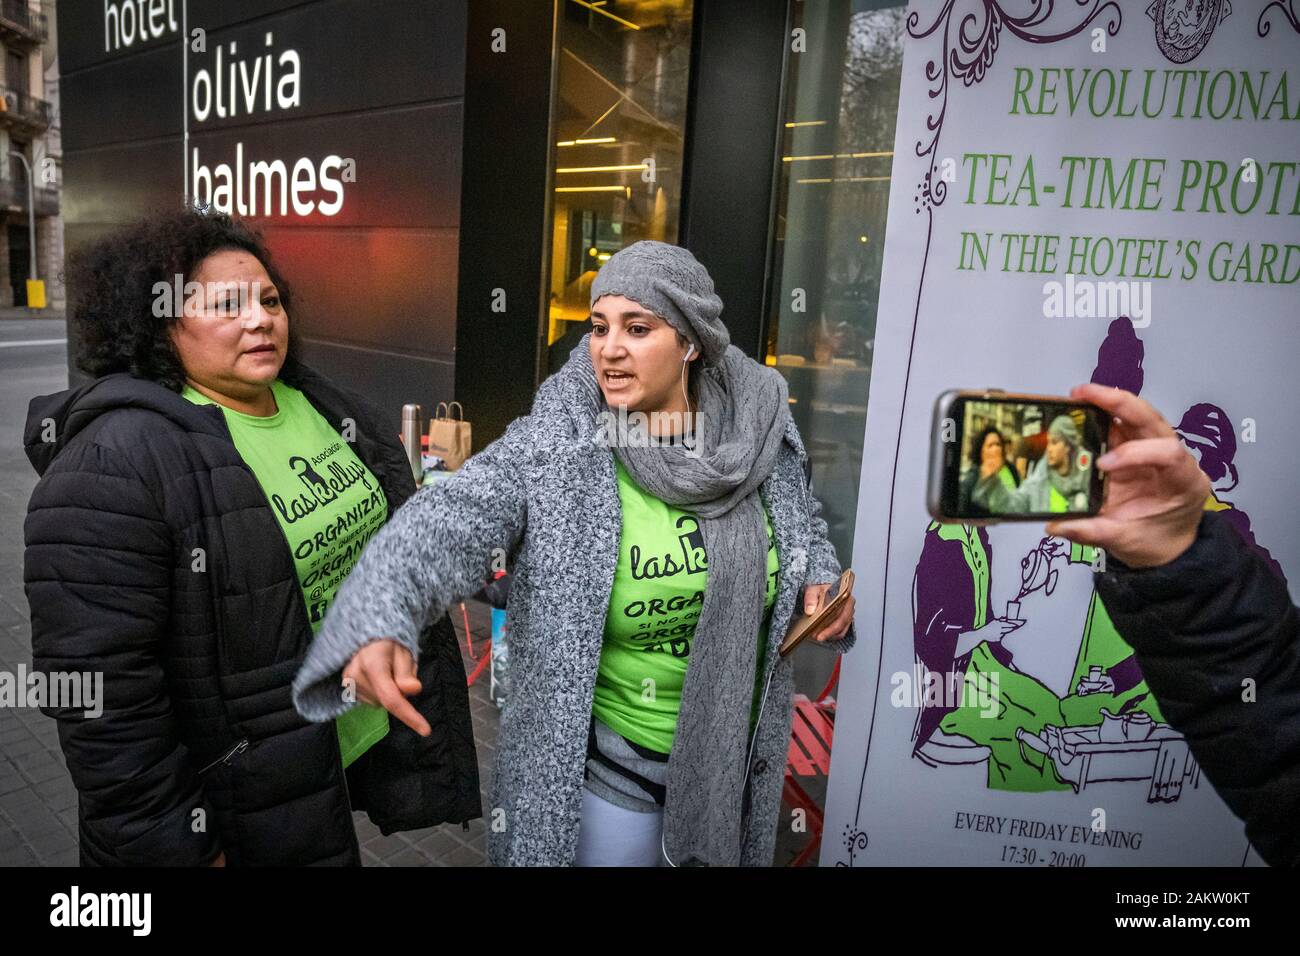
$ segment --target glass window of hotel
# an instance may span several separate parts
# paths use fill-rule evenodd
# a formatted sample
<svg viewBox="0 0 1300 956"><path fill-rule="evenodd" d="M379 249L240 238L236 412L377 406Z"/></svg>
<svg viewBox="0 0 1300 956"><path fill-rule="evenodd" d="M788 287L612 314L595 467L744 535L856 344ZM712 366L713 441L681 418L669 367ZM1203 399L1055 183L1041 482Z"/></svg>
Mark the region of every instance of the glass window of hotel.
<svg viewBox="0 0 1300 956"><path fill-rule="evenodd" d="M847 566L851 557L879 293L903 45L905 6L872 0L796 0L792 5L792 28L803 28L802 50L788 50L784 115L766 359L788 378L791 408L812 459L814 489L824 508L831 539Z"/></svg>
<svg viewBox="0 0 1300 956"><path fill-rule="evenodd" d="M596 271L615 251L641 239L677 242L693 5L691 0L558 0L556 79L552 110L555 141L552 151L553 181L547 318L544 329L548 371L556 371L589 327L589 290Z"/></svg>

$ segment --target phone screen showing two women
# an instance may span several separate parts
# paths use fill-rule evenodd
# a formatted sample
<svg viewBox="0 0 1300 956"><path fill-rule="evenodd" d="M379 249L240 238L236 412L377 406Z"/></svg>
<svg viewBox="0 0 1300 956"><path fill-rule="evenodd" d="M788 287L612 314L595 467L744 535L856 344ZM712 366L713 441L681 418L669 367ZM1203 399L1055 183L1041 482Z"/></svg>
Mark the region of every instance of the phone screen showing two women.
<svg viewBox="0 0 1300 956"><path fill-rule="evenodd" d="M1110 423L1108 415L1091 405L1062 401L959 397L953 401L946 421L948 434L937 436L944 449L943 512L946 517L1005 520L1049 518L1064 513L1091 515L1101 508L1102 480L1095 461L1105 450Z"/></svg>

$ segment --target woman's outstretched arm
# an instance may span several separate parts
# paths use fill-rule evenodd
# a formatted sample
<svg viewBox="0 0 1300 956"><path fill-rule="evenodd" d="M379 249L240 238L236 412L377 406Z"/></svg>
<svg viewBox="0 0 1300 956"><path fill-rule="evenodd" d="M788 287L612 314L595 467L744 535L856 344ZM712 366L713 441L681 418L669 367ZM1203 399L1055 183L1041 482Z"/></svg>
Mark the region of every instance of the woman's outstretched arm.
<svg viewBox="0 0 1300 956"><path fill-rule="evenodd" d="M413 676L419 637L428 622L441 616L452 603L481 589L503 557L514 550L524 530L526 518L525 471L534 451L528 417L514 421L503 436L467 461L457 473L417 492L372 539L340 590L292 685L295 707L307 720L322 721L335 717L356 702L355 694L345 692L341 673L361 648L378 641L391 641L407 652L409 660L390 644L385 651ZM406 722L410 702L398 697L389 710Z"/></svg>

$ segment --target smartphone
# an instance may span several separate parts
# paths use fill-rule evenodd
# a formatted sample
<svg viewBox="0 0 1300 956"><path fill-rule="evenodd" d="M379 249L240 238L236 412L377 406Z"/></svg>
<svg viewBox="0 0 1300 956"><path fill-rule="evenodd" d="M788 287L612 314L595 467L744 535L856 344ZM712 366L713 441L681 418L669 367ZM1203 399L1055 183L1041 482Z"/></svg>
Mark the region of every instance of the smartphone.
<svg viewBox="0 0 1300 956"><path fill-rule="evenodd" d="M926 506L933 517L940 522L1047 521L1065 514L1094 515L1101 509L1104 493L1104 474L1096 468L1096 460L1106 452L1112 416L1096 406L1062 397L1009 393L999 389L946 391L935 401Z"/></svg>
<svg viewBox="0 0 1300 956"><path fill-rule="evenodd" d="M779 654L784 657L790 653L800 642L821 632L839 612L841 608L851 595L855 577L852 569L845 569L839 578L828 591L823 606L810 615L798 614L791 624L783 641L779 648Z"/></svg>

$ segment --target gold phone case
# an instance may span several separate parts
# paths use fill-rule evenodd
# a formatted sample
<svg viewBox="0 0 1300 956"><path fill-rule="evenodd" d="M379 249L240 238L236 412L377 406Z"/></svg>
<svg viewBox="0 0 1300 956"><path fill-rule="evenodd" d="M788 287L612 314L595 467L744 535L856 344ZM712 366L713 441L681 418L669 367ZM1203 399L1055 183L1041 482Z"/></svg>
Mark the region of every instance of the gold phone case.
<svg viewBox="0 0 1300 956"><path fill-rule="evenodd" d="M800 643L810 637L815 637L837 615L839 610L851 595L854 581L853 569L845 569L833 588L831 599L812 615L799 615L792 623L779 649L779 654L784 657Z"/></svg>

